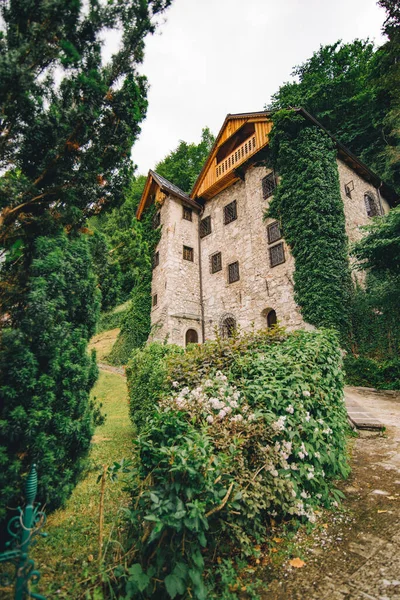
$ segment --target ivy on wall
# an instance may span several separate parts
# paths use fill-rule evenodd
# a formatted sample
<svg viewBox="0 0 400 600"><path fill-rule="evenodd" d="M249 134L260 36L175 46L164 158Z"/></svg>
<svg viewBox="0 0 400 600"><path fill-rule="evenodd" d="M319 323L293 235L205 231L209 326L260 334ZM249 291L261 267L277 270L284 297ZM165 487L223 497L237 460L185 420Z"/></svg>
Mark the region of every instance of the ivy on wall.
<svg viewBox="0 0 400 600"><path fill-rule="evenodd" d="M332 327L339 331L343 342L348 337L350 324L350 305L352 285L348 256L348 243L345 231L345 219L340 190L335 147L332 139L319 128L310 124L301 116L290 110L280 110L273 114L273 126L270 138L270 156L273 168L281 178L266 215L280 221L285 239L290 248L295 260L294 287L296 301L300 307L305 321L318 327Z"/></svg>

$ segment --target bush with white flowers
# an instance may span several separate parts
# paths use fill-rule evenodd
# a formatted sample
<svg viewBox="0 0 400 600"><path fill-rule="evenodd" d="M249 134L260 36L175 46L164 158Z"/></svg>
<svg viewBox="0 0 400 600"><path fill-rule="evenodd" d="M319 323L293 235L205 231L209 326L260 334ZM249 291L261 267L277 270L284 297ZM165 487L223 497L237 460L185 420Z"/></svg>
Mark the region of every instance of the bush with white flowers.
<svg viewBox="0 0 400 600"><path fill-rule="evenodd" d="M230 547L245 554L256 543L262 543L268 535L271 516L276 520L296 518L311 522L316 520L315 508L336 503L340 496L333 483L334 479L347 474L346 449L347 418L344 404L340 349L335 335L330 331L286 333L278 329L227 340L220 340L191 348L183 355L176 354L166 359L164 392L155 413L148 420L138 440L138 467L135 474L136 489L131 521L135 523L136 538L141 558L136 570L150 581L144 598L222 598L222 591L215 592L212 557L223 548L228 552Z"/></svg>

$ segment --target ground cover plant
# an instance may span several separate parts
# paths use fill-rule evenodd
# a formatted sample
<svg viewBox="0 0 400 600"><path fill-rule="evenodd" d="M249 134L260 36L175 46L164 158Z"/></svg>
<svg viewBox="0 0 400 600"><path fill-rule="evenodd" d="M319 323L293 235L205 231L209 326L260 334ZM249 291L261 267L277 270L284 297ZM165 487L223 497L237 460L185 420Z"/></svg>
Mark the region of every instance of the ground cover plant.
<svg viewBox="0 0 400 600"><path fill-rule="evenodd" d="M294 518L308 523L316 521L316 507L335 505L341 496L332 483L333 479L347 476L346 445L347 420L343 397L343 384L340 351L336 335L329 331L309 333L299 332L288 334L278 328L270 331L206 343L165 357L163 374L159 380L159 394L152 395L153 409L146 405L147 415L137 419L140 432L137 442L137 464L132 477L132 505L129 512L132 541L137 550L135 561L125 573L125 598L238 598L237 567L240 561L254 552L254 546L263 543L268 537L271 519L282 521ZM131 401L143 381L136 371L150 368L136 359L136 369L127 372ZM215 555L223 558L216 565Z"/></svg>

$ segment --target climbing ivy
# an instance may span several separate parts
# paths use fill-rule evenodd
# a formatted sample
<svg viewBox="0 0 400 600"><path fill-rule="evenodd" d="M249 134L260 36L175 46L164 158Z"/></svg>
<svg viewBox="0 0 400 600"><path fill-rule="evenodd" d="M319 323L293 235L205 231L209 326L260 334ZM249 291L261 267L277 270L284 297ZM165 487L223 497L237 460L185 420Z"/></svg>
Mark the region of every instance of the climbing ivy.
<svg viewBox="0 0 400 600"><path fill-rule="evenodd" d="M349 316L352 285L349 264L344 212L341 198L335 148L331 138L319 128L310 124L301 116L291 110L281 110L273 114L273 126L270 138L270 158L273 167L281 179L266 215L280 220L285 240L290 247L295 260L294 287L296 301L299 305L305 321L316 326L333 327L339 331L344 342L349 332Z"/></svg>

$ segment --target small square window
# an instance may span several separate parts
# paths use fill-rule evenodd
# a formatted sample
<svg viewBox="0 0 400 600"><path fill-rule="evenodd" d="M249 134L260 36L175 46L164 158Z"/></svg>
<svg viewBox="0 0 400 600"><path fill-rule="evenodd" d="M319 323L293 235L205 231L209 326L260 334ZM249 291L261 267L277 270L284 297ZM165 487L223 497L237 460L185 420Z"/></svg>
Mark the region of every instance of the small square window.
<svg viewBox="0 0 400 600"><path fill-rule="evenodd" d="M272 172L265 176L262 180L262 184L263 198L265 199L273 195L274 191L276 187L276 181L275 174Z"/></svg>
<svg viewBox="0 0 400 600"><path fill-rule="evenodd" d="M161 221L161 212L159 211L157 211L153 217L152 224L153 229L157 229L160 225Z"/></svg>
<svg viewBox="0 0 400 600"><path fill-rule="evenodd" d="M153 258L153 269L157 267L159 264L159 253L158 251L154 253Z"/></svg>
<svg viewBox="0 0 400 600"><path fill-rule="evenodd" d="M157 305L158 299L157 294L154 294L152 299L152 303L153 307Z"/></svg>
<svg viewBox="0 0 400 600"><path fill-rule="evenodd" d="M284 248L283 243L279 243L279 244L269 248L270 257L270 261L271 267L274 267L285 262Z"/></svg>
<svg viewBox="0 0 400 600"><path fill-rule="evenodd" d="M211 216L206 217L200 221L200 238L203 238L211 233Z"/></svg>
<svg viewBox="0 0 400 600"><path fill-rule="evenodd" d="M192 209L185 206L183 206L183 219L190 221L192 221Z"/></svg>
<svg viewBox="0 0 400 600"><path fill-rule="evenodd" d="M268 243L271 244L277 241L282 237L280 229L279 223L280 222L276 221L267 226Z"/></svg>
<svg viewBox="0 0 400 600"><path fill-rule="evenodd" d="M218 272L222 270L222 257L221 252L217 252L210 257L210 269L212 274Z"/></svg>
<svg viewBox="0 0 400 600"><path fill-rule="evenodd" d="M229 204L224 207L224 225L228 224L237 219L237 204L236 200Z"/></svg>
<svg viewBox="0 0 400 600"><path fill-rule="evenodd" d="M189 261L193 262L194 258L193 248L185 246L183 246L183 259Z"/></svg>
<svg viewBox="0 0 400 600"><path fill-rule="evenodd" d="M239 262L237 261L228 265L228 279L229 283L237 282L240 278L239 273Z"/></svg>

